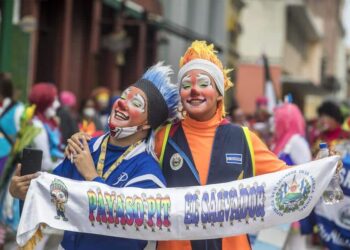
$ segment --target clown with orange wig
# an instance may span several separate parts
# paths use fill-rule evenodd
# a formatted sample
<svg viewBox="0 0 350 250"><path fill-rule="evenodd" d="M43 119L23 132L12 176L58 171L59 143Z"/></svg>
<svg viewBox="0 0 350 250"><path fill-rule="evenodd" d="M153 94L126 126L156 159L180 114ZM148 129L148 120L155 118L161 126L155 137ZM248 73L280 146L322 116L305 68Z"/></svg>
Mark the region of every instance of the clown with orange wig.
<svg viewBox="0 0 350 250"><path fill-rule="evenodd" d="M227 182L281 170L286 168L285 163L280 160L271 152L267 148L259 138L245 127L234 125L225 119L224 100L225 90L232 86L228 73L231 71L224 68L217 56L213 45L208 45L203 41L194 41L180 60L180 69L178 75L178 85L184 112L184 119L177 123L168 125L159 132L156 139L156 149L168 187L180 187L213 184ZM186 241L158 241L158 250L189 249L197 250L202 249L220 250L225 249L252 249L246 234L232 237L206 240Z"/></svg>

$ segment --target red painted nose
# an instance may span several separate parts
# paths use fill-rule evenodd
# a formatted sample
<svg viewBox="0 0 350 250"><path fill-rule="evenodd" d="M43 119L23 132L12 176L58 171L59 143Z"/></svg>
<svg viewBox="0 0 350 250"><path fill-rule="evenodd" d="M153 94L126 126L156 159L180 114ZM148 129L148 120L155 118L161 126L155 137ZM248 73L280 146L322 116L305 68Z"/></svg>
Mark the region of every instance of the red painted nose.
<svg viewBox="0 0 350 250"><path fill-rule="evenodd" d="M190 95L193 96L198 96L199 94L199 90L198 92L197 87L192 87L191 90Z"/></svg>
<svg viewBox="0 0 350 250"><path fill-rule="evenodd" d="M117 105L118 103L118 107L119 109L124 111L127 110L127 104L125 100L121 99L119 99Z"/></svg>

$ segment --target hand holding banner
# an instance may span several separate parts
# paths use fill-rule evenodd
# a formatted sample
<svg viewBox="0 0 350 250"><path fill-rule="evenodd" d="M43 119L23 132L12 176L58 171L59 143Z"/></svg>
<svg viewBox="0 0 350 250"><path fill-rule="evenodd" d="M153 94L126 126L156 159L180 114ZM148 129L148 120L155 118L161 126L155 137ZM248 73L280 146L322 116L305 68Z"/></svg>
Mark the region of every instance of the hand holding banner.
<svg viewBox="0 0 350 250"><path fill-rule="evenodd" d="M308 215L319 200L335 171L339 157L333 156L278 172L237 181L204 186L198 186L182 188L149 189L131 188L114 188L97 182L75 181L43 172L38 178L32 181L27 196L17 234L17 242L21 247L33 236L41 224L46 224L53 228L72 231L146 240L207 239L225 237L253 232L268 227L301 219Z"/></svg>

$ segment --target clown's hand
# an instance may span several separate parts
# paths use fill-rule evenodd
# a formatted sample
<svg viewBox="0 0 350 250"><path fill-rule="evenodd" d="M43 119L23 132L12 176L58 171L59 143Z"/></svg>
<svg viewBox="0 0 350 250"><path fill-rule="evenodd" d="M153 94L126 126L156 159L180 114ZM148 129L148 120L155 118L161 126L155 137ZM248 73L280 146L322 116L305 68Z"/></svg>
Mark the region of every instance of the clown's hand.
<svg viewBox="0 0 350 250"><path fill-rule="evenodd" d="M21 168L21 164L17 164L16 168L15 173L11 179L10 185L9 187L9 191L12 196L19 199L24 200L30 185L31 180L38 177L39 173L30 174L21 176L20 174Z"/></svg>
<svg viewBox="0 0 350 250"><path fill-rule="evenodd" d="M67 146L66 146L64 151L65 157L66 157L72 161L73 161L73 156L77 153L73 146L72 147L72 142L78 145L83 149L82 138L85 138L86 141L89 141L92 137L86 133L82 132L78 132L74 134L67 140Z"/></svg>
<svg viewBox="0 0 350 250"><path fill-rule="evenodd" d="M81 137L79 143L83 144L82 145L82 149L81 146L70 139L68 139L69 142L73 148L76 153L73 156L73 161L78 171L85 179L86 180L90 181L98 177L98 175L96 171L95 165L93 161L87 141L84 137Z"/></svg>

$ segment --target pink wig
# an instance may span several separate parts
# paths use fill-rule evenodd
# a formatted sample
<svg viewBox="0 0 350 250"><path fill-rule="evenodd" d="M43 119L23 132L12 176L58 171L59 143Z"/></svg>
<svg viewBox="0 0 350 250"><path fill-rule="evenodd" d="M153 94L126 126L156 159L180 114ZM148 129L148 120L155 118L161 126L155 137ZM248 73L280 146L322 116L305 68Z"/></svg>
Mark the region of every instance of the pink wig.
<svg viewBox="0 0 350 250"><path fill-rule="evenodd" d="M297 134L305 137L305 121L301 112L298 107L294 104L286 103L282 105L275 108L274 112L275 134L275 146L273 150L275 154L279 154L284 148L292 136Z"/></svg>
<svg viewBox="0 0 350 250"><path fill-rule="evenodd" d="M70 107L74 107L76 103L76 97L74 93L70 91L62 91L60 94L60 100L63 106L64 105Z"/></svg>

